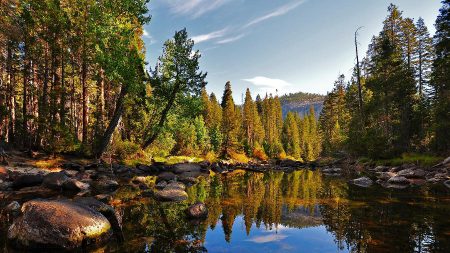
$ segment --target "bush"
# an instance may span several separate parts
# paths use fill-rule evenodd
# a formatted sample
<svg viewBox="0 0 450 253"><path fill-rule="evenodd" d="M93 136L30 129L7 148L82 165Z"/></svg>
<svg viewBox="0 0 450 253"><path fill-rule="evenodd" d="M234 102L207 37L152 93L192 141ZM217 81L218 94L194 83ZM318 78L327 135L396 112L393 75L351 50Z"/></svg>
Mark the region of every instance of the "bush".
<svg viewBox="0 0 450 253"><path fill-rule="evenodd" d="M140 147L138 144L128 141L117 141L114 146L113 151L117 158L121 159L125 159L129 158L133 155L137 154L140 149Z"/></svg>
<svg viewBox="0 0 450 253"><path fill-rule="evenodd" d="M218 158L216 154L212 151L211 151L206 154L204 159L207 161L212 162L213 162L217 161Z"/></svg>
<svg viewBox="0 0 450 253"><path fill-rule="evenodd" d="M244 154L242 153L238 153L234 151L230 151L229 154L230 158L234 161L240 163L247 163L249 162L249 158Z"/></svg>
<svg viewBox="0 0 450 253"><path fill-rule="evenodd" d="M261 161L266 161L268 160L268 156L265 154L264 150L260 147L255 147L253 150L253 157Z"/></svg>

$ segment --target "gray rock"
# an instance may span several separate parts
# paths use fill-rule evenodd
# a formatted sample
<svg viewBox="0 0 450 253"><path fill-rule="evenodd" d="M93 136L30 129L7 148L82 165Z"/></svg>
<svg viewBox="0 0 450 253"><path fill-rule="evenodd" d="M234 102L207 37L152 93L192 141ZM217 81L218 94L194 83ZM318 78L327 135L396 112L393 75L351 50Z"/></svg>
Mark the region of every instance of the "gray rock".
<svg viewBox="0 0 450 253"><path fill-rule="evenodd" d="M388 181L389 184L400 185L409 185L409 183L410 183L408 179L402 176L395 176L391 178Z"/></svg>
<svg viewBox="0 0 450 253"><path fill-rule="evenodd" d="M400 176L402 176L408 178L423 178L425 175L425 171L421 169L416 169L408 168L410 169L406 169L399 171L397 175Z"/></svg>
<svg viewBox="0 0 450 253"><path fill-rule="evenodd" d="M63 184L70 178L63 172L53 172L55 173L50 173L45 176L44 175L43 183L42 183L44 187L46 187L50 189L58 190L62 188Z"/></svg>
<svg viewBox="0 0 450 253"><path fill-rule="evenodd" d="M373 170L377 172L385 172L389 170L389 167L385 166L378 166L373 169Z"/></svg>
<svg viewBox="0 0 450 253"><path fill-rule="evenodd" d="M351 181L353 184L358 186L366 188L366 187L370 187L373 183L373 182L370 178L366 177L360 177L362 178L358 178Z"/></svg>
<svg viewBox="0 0 450 253"><path fill-rule="evenodd" d="M162 189L166 187L168 183L165 181L161 181L157 183L155 187L158 189Z"/></svg>
<svg viewBox="0 0 450 253"><path fill-rule="evenodd" d="M170 172L163 172L159 174L158 177L157 181L159 182L160 181L170 181L175 180L176 177L174 173Z"/></svg>
<svg viewBox="0 0 450 253"><path fill-rule="evenodd" d="M90 186L89 184L81 182L81 181L74 179L69 179L63 184L63 188L64 190L77 192L81 191L85 191L89 190Z"/></svg>
<svg viewBox="0 0 450 253"><path fill-rule="evenodd" d="M377 177L382 180L386 181L390 179L392 177L396 175L395 173L389 172L379 172Z"/></svg>
<svg viewBox="0 0 450 253"><path fill-rule="evenodd" d="M157 191L154 193L156 198L163 201L183 201L187 199L188 198L188 194L183 190L175 188L165 188L162 190Z"/></svg>
<svg viewBox="0 0 450 253"><path fill-rule="evenodd" d="M197 202L189 207L187 210L187 214L190 218L197 219L203 219L207 218L208 214L208 210L205 204L201 202Z"/></svg>
<svg viewBox="0 0 450 253"><path fill-rule="evenodd" d="M12 187L13 182L11 182L0 180L0 191L6 191Z"/></svg>
<svg viewBox="0 0 450 253"><path fill-rule="evenodd" d="M106 241L111 235L111 225L107 218L97 211L89 207L66 200L33 200L25 203L22 207L23 215L14 221L8 231L8 239L11 244L21 249L30 250L48 249L63 250L72 250L98 243Z"/></svg>
<svg viewBox="0 0 450 253"><path fill-rule="evenodd" d="M450 188L450 180L448 180L444 182L444 185L448 188Z"/></svg>
<svg viewBox="0 0 450 253"><path fill-rule="evenodd" d="M199 164L193 163L180 163L182 164L178 164L174 165L174 170L173 168L174 173L179 174L189 172L199 172L201 171L201 167Z"/></svg>
<svg viewBox="0 0 450 253"><path fill-rule="evenodd" d="M186 187L183 183L179 182L171 182L163 189L179 189L184 191L186 188Z"/></svg>
<svg viewBox="0 0 450 253"><path fill-rule="evenodd" d="M63 172L69 177L75 177L79 172L75 170L64 170Z"/></svg>

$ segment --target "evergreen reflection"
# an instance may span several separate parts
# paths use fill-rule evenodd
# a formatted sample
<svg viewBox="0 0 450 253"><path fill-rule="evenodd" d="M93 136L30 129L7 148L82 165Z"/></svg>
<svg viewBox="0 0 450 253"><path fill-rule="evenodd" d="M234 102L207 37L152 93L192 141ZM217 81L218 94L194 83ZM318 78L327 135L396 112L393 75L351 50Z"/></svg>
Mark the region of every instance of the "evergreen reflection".
<svg viewBox="0 0 450 253"><path fill-rule="evenodd" d="M276 172L256 173L238 170L224 175L212 175L208 178L203 178L195 185L188 188L189 199L182 203L162 203L149 199L132 204L126 210L124 228L131 246L124 246L139 252L201 252L206 250L205 240L208 230L216 230L219 223L223 232L223 240L233 244L233 226L238 217L242 217L244 223L246 235L250 237L253 227L268 230L277 230L280 226L299 229L318 226L322 226L333 235L337 249L355 252L447 252L450 247L448 238L450 234L448 215L450 211L447 198L431 197L435 193L413 190L398 194L394 191L387 191L376 187L365 189L349 186L344 179L324 178L319 171L302 170L291 173ZM207 204L209 213L205 221L190 221L186 218L185 211L188 206L197 201L202 201ZM151 238L150 242L142 244L145 240L140 240L141 244L135 243L135 238Z"/></svg>

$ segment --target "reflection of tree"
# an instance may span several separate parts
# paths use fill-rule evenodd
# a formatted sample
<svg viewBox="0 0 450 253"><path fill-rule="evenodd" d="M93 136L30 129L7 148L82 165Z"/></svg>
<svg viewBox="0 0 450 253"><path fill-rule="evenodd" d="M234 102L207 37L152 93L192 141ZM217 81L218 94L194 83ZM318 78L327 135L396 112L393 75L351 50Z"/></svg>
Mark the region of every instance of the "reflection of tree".
<svg viewBox="0 0 450 253"><path fill-rule="evenodd" d="M353 252L448 252L450 242L445 237L445 230L448 234L449 223L448 218L449 208L438 207L433 203L429 203L420 197L420 192L411 192L406 196L401 194L390 193L376 189L358 189L351 186L348 190L349 201L339 201L321 206L321 214L328 231L335 235L339 248L343 249L345 244Z"/></svg>
<svg viewBox="0 0 450 253"><path fill-rule="evenodd" d="M272 229L274 224L276 228L281 221L282 199L282 191L281 184L283 177L283 173L270 172L264 174L265 192L264 197L261 203L260 211L258 217L264 224L267 229Z"/></svg>
<svg viewBox="0 0 450 253"><path fill-rule="evenodd" d="M244 195L245 201L242 203L244 204L243 208L243 212L246 230L247 235L249 235L252 224L255 222L259 207L264 196L265 191L265 187L263 179L263 174L259 173L248 173L245 175L246 189Z"/></svg>

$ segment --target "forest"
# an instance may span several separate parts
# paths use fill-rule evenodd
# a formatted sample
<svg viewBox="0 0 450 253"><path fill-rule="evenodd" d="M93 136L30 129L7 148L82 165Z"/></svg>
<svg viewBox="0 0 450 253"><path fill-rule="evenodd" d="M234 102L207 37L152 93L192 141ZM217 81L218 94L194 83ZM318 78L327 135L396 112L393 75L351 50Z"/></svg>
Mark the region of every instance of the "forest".
<svg viewBox="0 0 450 253"><path fill-rule="evenodd" d="M390 4L381 32L374 36L365 56L356 62L352 77L338 76L333 89L326 96L320 117L312 107L305 116L291 111L283 117L280 98L277 94L257 95L254 99L248 88L242 106L233 101L231 82L226 82L222 97L206 91L207 72L200 69L201 52L194 50L194 41L190 38L186 29L178 31L164 43L163 52L155 66L146 65L142 26L151 22L147 0L100 1L86 0L37 1L25 0L1 1L0 12L0 141L3 148L42 151L52 154L76 154L89 157L113 156L119 159L164 157L174 155L201 157L211 160L229 158L245 163L250 159L287 158L302 161L313 161L320 157L344 152L357 157L390 158L406 153L446 154L450 151L450 111L449 0L444 1L435 25L437 33L432 38L422 18L415 20L404 16L397 6ZM289 100L315 100L313 93Z"/></svg>

